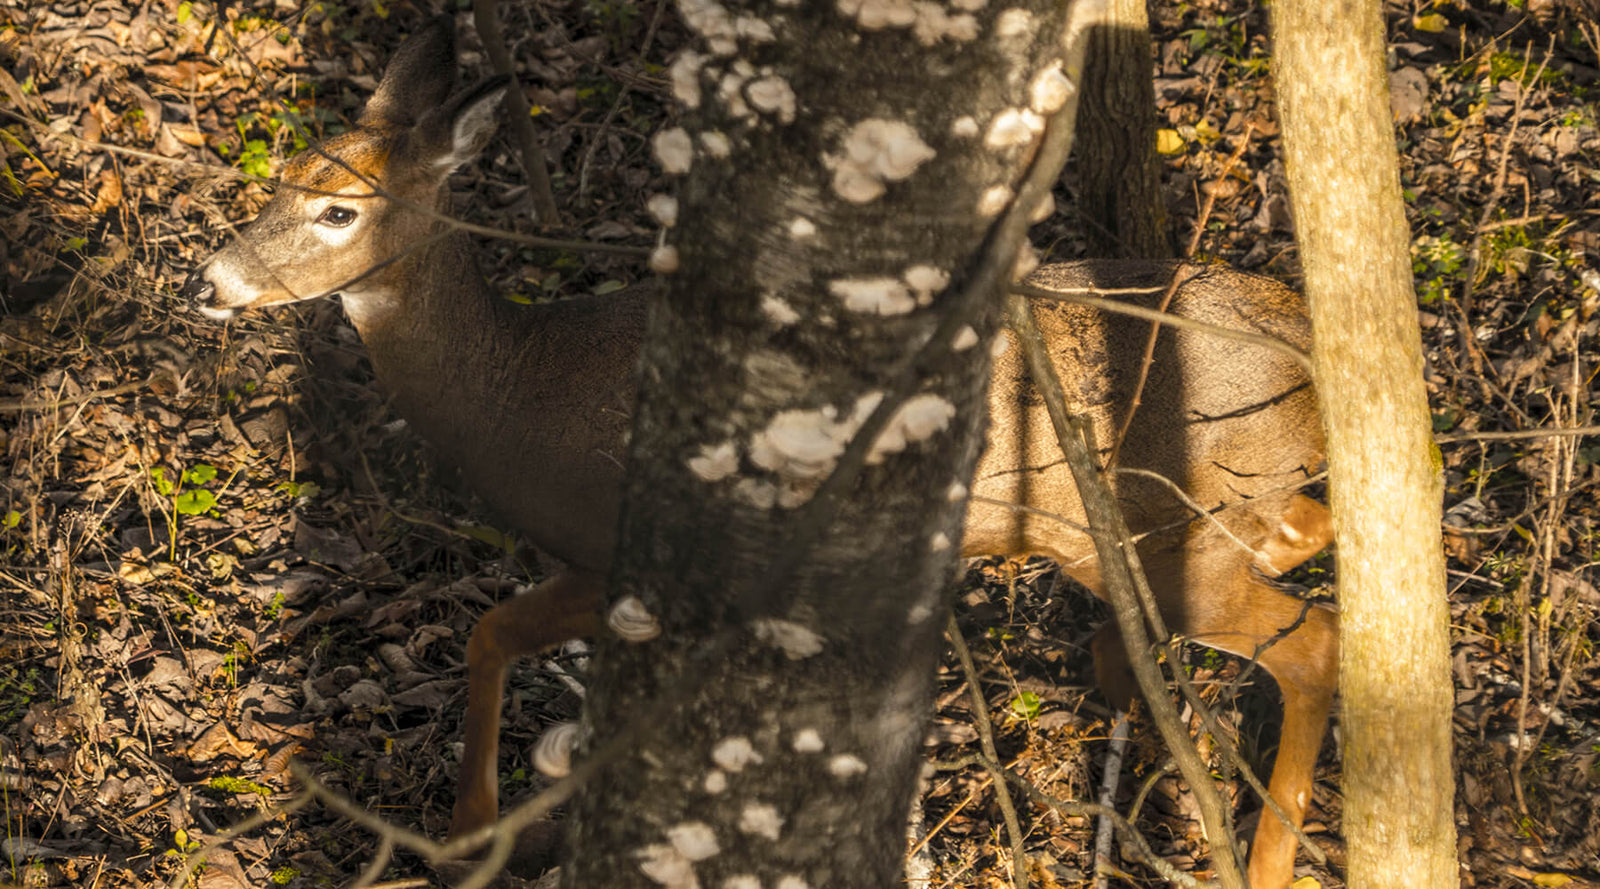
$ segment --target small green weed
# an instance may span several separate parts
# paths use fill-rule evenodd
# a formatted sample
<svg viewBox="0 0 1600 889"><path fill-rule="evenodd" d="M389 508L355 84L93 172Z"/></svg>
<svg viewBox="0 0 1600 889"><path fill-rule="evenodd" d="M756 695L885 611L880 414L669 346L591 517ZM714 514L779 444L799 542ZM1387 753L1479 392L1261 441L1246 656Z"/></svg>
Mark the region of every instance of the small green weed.
<svg viewBox="0 0 1600 889"><path fill-rule="evenodd" d="M1013 717L1030 723L1037 719L1042 709L1042 699L1036 693L1024 691L1013 698L1008 705L1008 711Z"/></svg>
<svg viewBox="0 0 1600 889"><path fill-rule="evenodd" d="M180 515L190 515L215 514L217 495L206 486L216 479L218 472L216 468L208 464L200 463L180 473L179 480L175 483L167 478L165 467L154 467L150 469L151 484L158 494L169 499L173 509L166 514L170 543L169 560L176 561L177 530Z"/></svg>
<svg viewBox="0 0 1600 889"><path fill-rule="evenodd" d="M1419 301L1424 305L1430 305L1445 299L1452 291L1455 283L1452 278L1462 267L1466 258L1466 252L1463 247L1452 240L1447 233L1437 237L1425 235L1417 238L1412 245L1413 271L1418 280Z"/></svg>

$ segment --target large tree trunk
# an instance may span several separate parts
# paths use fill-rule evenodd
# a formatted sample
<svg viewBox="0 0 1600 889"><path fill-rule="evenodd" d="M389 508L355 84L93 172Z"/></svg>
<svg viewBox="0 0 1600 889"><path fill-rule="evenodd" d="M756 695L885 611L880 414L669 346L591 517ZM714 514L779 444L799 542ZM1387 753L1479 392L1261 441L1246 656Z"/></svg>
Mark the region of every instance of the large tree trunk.
<svg viewBox="0 0 1600 889"><path fill-rule="evenodd" d="M946 15L933 6L902 22L897 7L766 3L729 8L682 1L679 6L701 43L673 67L674 92L690 107L683 129L657 137L657 153L670 173L687 171L674 209L679 222L657 264L677 267L649 325L612 588L613 611L661 634L649 642L604 641L597 652L585 720L594 756L625 743L576 799L565 885L878 889L901 881L906 811L913 796L969 480L982 445L989 339L997 323L997 294L1023 232L1025 213L1007 205L1039 143L1040 113L1063 108L1069 122L1076 70L1061 71L1066 5L1037 0ZM837 490L820 484L856 453L845 448L869 413L909 396L875 444L855 480ZM928 342L956 343L927 361L912 358Z"/></svg>
<svg viewBox="0 0 1600 889"><path fill-rule="evenodd" d="M1106 22L1091 29L1078 120L1078 139L1070 173L1077 191L1078 211L1090 257L1165 258L1175 255L1161 188L1161 164L1156 152L1156 110L1153 86L1152 48L1145 0L1109 0Z"/></svg>
<svg viewBox="0 0 1600 889"><path fill-rule="evenodd" d="M1383 25L1377 0L1282 0L1274 5L1275 73L1282 117L1286 164L1314 329L1314 373L1327 434L1331 502L1338 549L1345 796L1344 830L1349 846L1350 887L1456 886L1448 622L1440 532L1441 482L1423 381L1420 339L1388 96Z"/></svg>

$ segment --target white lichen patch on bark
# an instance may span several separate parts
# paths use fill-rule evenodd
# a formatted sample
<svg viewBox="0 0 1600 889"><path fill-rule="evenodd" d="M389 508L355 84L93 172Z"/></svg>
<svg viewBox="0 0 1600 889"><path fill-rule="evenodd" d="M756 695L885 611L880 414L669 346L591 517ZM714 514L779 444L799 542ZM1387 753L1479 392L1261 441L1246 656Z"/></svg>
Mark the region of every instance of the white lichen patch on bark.
<svg viewBox="0 0 1600 889"><path fill-rule="evenodd" d="M995 21L995 33L998 38L1005 40L1025 37L1032 39L1035 30L1034 17L1029 10L1021 8L1013 8L1002 11Z"/></svg>
<svg viewBox="0 0 1600 889"><path fill-rule="evenodd" d="M677 247L672 245L662 245L653 249L648 260L649 268L657 274L664 275L674 274L680 267L680 257Z"/></svg>
<svg viewBox="0 0 1600 889"><path fill-rule="evenodd" d="M752 16L740 16L735 21L735 28L739 37L751 43L766 43L773 42L776 38L774 31L770 23L763 19Z"/></svg>
<svg viewBox="0 0 1600 889"><path fill-rule="evenodd" d="M1010 187L1003 185L995 185L984 190L979 199L976 209L979 216L985 218L991 218L999 215L1013 198L1013 192Z"/></svg>
<svg viewBox="0 0 1600 889"><path fill-rule="evenodd" d="M892 27L899 28L909 27L916 21L916 11L912 0L837 0L836 7L840 14L854 19L863 30L879 30Z"/></svg>
<svg viewBox="0 0 1600 889"><path fill-rule="evenodd" d="M718 83L717 96L730 115L736 119L747 119L753 116L743 96L742 89L749 75L731 72L724 75Z"/></svg>
<svg viewBox="0 0 1600 889"><path fill-rule="evenodd" d="M978 38L979 30L976 18L969 14L959 12L951 14L938 2L914 2L916 16L912 29L913 35L921 46L932 46L946 39L960 43L972 42Z"/></svg>
<svg viewBox="0 0 1600 889"><path fill-rule="evenodd" d="M1012 281L1019 281L1025 278L1038 268L1040 264L1040 258L1038 252L1030 245L1025 243L1018 249L1017 260L1012 272Z"/></svg>
<svg viewBox="0 0 1600 889"><path fill-rule="evenodd" d="M773 889L811 889L810 885L803 877L793 874L788 874L779 878Z"/></svg>
<svg viewBox="0 0 1600 889"><path fill-rule="evenodd" d="M952 483L946 491L946 498L947 502L955 503L960 502L966 499L969 493L967 486L958 481Z"/></svg>
<svg viewBox="0 0 1600 889"><path fill-rule="evenodd" d="M687 466L695 476L706 482L718 482L736 473L739 465L739 456L737 444L730 439L716 444L702 444L697 455L687 460Z"/></svg>
<svg viewBox="0 0 1600 889"><path fill-rule="evenodd" d="M935 533L930 539L929 546L930 551L935 553L942 552L949 549L951 545L950 539L944 532L940 531Z"/></svg>
<svg viewBox="0 0 1600 889"><path fill-rule="evenodd" d="M869 451L867 458L868 464L878 464L887 456L902 451L911 444L924 440L945 429L955 414L955 406L941 396L930 393L920 393L906 400L896 411Z"/></svg>
<svg viewBox="0 0 1600 889"><path fill-rule="evenodd" d="M867 763L853 754L839 754L830 759L827 766L829 773L837 778L848 778L864 774L868 769Z"/></svg>
<svg viewBox="0 0 1600 889"><path fill-rule="evenodd" d="M833 171L832 186L837 195L853 203L867 203L881 196L886 190L886 183L903 180L912 175L920 165L934 157L935 151L921 139L914 127L902 121L871 118L857 123L843 136L839 154L824 154L822 159L825 166Z"/></svg>
<svg viewBox="0 0 1600 889"><path fill-rule="evenodd" d="M796 240L805 240L814 237L817 232L815 224L803 216L796 216L789 226L789 235Z"/></svg>
<svg viewBox="0 0 1600 889"><path fill-rule="evenodd" d="M731 56L737 51L738 30L733 17L725 6L713 0L678 0L677 5L682 19L689 30L703 38L714 56Z"/></svg>
<svg viewBox="0 0 1600 889"><path fill-rule="evenodd" d="M823 637L811 629L793 621L771 618L762 618L751 621L750 627L759 640L780 649L791 660L801 660L812 656L822 651L824 643Z"/></svg>
<svg viewBox="0 0 1600 889"><path fill-rule="evenodd" d="M700 884L690 860L668 844L650 844L634 851L634 855L640 859L639 868L641 873L654 882L669 889L699 889Z"/></svg>
<svg viewBox="0 0 1600 889"><path fill-rule="evenodd" d="M930 604L919 602L912 606L907 615L907 626L913 626L918 625L933 615L933 608Z"/></svg>
<svg viewBox="0 0 1600 889"><path fill-rule="evenodd" d="M837 410L827 406L816 410L786 410L775 415L766 427L755 433L750 444L749 453L755 465L777 474L787 482L818 480L830 471L837 457L841 453L858 423L837 420Z"/></svg>
<svg viewBox="0 0 1600 889"><path fill-rule="evenodd" d="M658 224L665 228L671 228L677 224L679 207L677 199L670 195L657 193L650 196L645 207Z"/></svg>
<svg viewBox="0 0 1600 889"><path fill-rule="evenodd" d="M951 346L954 351L961 352L971 348L979 342L978 333L969 325L964 325L958 332Z"/></svg>
<svg viewBox="0 0 1600 889"><path fill-rule="evenodd" d="M738 773L748 765L759 765L764 759L757 751L746 736L730 736L716 743L711 752L711 760L724 771Z"/></svg>
<svg viewBox="0 0 1600 889"><path fill-rule="evenodd" d="M553 726L544 732L536 744L532 759L536 769L547 776L557 778L564 777L570 773L572 756L582 737L582 728L577 722L564 722Z"/></svg>
<svg viewBox="0 0 1600 889"><path fill-rule="evenodd" d="M787 81L777 76L768 76L750 82L744 92L750 104L760 111L777 116L781 123L788 124L795 120L797 103L795 94Z"/></svg>
<svg viewBox="0 0 1600 889"><path fill-rule="evenodd" d="M894 278L875 277L869 278L845 279L830 281L828 287L830 294L841 300L845 308L850 311L885 316L904 314L916 309L917 303L910 290L904 283Z"/></svg>
<svg viewBox="0 0 1600 889"><path fill-rule="evenodd" d="M1029 217L1030 223L1036 224L1050 217L1055 211L1055 204L1053 195L1046 193L1034 208Z"/></svg>
<svg viewBox="0 0 1600 889"><path fill-rule="evenodd" d="M1012 344L1008 331L1001 329L991 342L991 358L998 359L1008 352Z"/></svg>
<svg viewBox="0 0 1600 889"><path fill-rule="evenodd" d="M848 416L842 418L831 404L818 409L782 411L752 436L748 451L751 463L778 476L776 505L788 509L805 503L831 470L853 436L884 397L882 392L874 390L858 397ZM938 395L921 392L901 404L867 452L866 461L872 466L945 429L955 413L954 405Z"/></svg>
<svg viewBox="0 0 1600 889"><path fill-rule="evenodd" d="M761 308L765 316L773 322L782 326L787 326L798 322L801 317L799 313L783 299L775 295L766 294L761 297Z"/></svg>
<svg viewBox="0 0 1600 889"><path fill-rule="evenodd" d="M794 734L790 745L794 751L800 753L819 753L825 748L824 742L820 734L815 728L808 727L800 730Z"/></svg>
<svg viewBox="0 0 1600 889"><path fill-rule="evenodd" d="M732 154L732 143L727 135L718 130L710 130L700 134L699 138L701 146L708 156L718 159L725 159Z"/></svg>
<svg viewBox="0 0 1600 889"><path fill-rule="evenodd" d="M903 274L903 279L912 291L917 305L924 306L930 305L933 296L949 285L950 277L948 272L930 265L919 264L909 267Z"/></svg>
<svg viewBox="0 0 1600 889"><path fill-rule="evenodd" d="M702 783L703 788L708 794L719 795L727 790L728 780L726 773L719 769L713 769L707 773Z"/></svg>
<svg viewBox="0 0 1600 889"><path fill-rule="evenodd" d="M980 128L976 119L970 115L963 115L955 120L951 126L951 134L959 138L970 138L979 134Z"/></svg>
<svg viewBox="0 0 1600 889"><path fill-rule="evenodd" d="M760 836L773 841L779 840L782 827L785 820L772 805L761 803L749 803L741 811L737 827L740 832L751 835Z"/></svg>
<svg viewBox="0 0 1600 889"><path fill-rule="evenodd" d="M1030 86L1030 109L1039 115L1048 115L1059 111L1071 97L1077 88L1061 69L1061 62L1057 60L1036 75Z"/></svg>
<svg viewBox="0 0 1600 889"><path fill-rule="evenodd" d="M757 876L749 874L739 874L725 878L721 884L721 889L762 889L762 884Z"/></svg>
<svg viewBox="0 0 1600 889"><path fill-rule="evenodd" d="M698 821L681 823L668 828L667 837L673 848L690 861L701 861L714 856L721 851L714 830L710 825Z"/></svg>
<svg viewBox="0 0 1600 889"><path fill-rule="evenodd" d="M611 608L607 618L607 625L618 637L626 641L637 643L652 640L661 634L661 628L659 622L638 597L630 595L622 598Z"/></svg>
<svg viewBox="0 0 1600 889"><path fill-rule="evenodd" d="M985 147L997 151L1030 145L1044 129L1045 119L1030 109L1016 108L1007 108L998 113L991 121L985 136Z"/></svg>
<svg viewBox="0 0 1600 889"><path fill-rule="evenodd" d="M701 101L700 74L708 58L690 49L684 49L669 67L669 76L674 97L690 109L699 108Z"/></svg>
<svg viewBox="0 0 1600 889"><path fill-rule="evenodd" d="M692 166L693 152L692 142L687 131L681 127L673 127L656 134L652 140L652 149L657 161L667 174L679 175L687 173Z"/></svg>

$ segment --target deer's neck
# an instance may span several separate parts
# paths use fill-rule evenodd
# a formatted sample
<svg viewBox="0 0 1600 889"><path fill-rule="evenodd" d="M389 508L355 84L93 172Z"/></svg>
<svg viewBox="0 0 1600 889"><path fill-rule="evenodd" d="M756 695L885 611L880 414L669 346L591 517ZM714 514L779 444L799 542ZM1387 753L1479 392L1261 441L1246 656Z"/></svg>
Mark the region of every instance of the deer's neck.
<svg viewBox="0 0 1600 889"><path fill-rule="evenodd" d="M466 235L454 235L429 246L389 280L401 281L405 292L347 298L347 308L368 349L379 378L392 393L397 409L464 477L489 506L541 548L583 569L602 570L610 563L625 437L632 405L634 364L643 327L643 300L634 294L524 306L504 301L484 283ZM574 515L574 503L587 504L583 516Z"/></svg>

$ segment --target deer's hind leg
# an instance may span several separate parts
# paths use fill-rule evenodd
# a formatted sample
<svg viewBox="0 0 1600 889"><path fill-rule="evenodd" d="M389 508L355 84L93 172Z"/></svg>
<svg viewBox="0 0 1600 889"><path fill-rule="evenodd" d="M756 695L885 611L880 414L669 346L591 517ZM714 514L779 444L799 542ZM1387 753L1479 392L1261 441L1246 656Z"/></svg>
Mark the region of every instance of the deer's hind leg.
<svg viewBox="0 0 1600 889"><path fill-rule="evenodd" d="M1277 682L1283 701L1284 717L1278 752L1268 790L1298 829L1310 800L1315 768L1337 682L1338 640L1337 615L1332 609L1300 599L1274 587L1262 574L1278 575L1322 550L1333 536L1325 506L1297 494L1269 520L1260 516L1259 533L1244 537L1256 552L1250 554L1202 521L1193 523L1180 546L1140 548L1147 575L1171 631L1198 643L1257 661ZM1249 880L1254 889L1284 889L1291 882L1297 842L1292 832L1271 811L1262 814L1250 859ZM1136 691L1117 627L1109 625L1097 633L1093 644L1098 681L1113 705L1126 706Z"/></svg>

